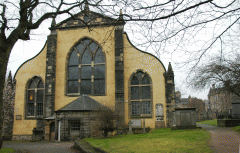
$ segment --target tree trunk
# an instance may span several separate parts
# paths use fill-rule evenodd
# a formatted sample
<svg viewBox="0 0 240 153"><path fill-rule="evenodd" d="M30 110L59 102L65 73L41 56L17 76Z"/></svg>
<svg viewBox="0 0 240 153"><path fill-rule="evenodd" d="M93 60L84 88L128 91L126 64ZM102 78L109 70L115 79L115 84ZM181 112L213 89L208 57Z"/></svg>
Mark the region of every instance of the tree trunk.
<svg viewBox="0 0 240 153"><path fill-rule="evenodd" d="M104 137L105 139L108 135L108 130L104 130Z"/></svg>
<svg viewBox="0 0 240 153"><path fill-rule="evenodd" d="M2 135L3 115L2 110L3 104L3 93L5 80L7 65L9 56L9 52L7 50L6 45L2 44L0 44L0 150L2 147L2 143L3 143L2 139Z"/></svg>

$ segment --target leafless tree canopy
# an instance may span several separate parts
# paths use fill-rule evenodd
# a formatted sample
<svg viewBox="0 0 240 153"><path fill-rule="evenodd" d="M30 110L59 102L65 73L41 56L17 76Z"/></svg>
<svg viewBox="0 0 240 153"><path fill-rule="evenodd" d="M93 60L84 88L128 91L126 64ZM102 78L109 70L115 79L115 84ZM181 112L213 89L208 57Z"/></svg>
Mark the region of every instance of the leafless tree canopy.
<svg viewBox="0 0 240 153"><path fill-rule="evenodd" d="M190 60L196 63L213 47L215 42L219 41L222 42L224 36L228 34L237 27L233 27L239 22L240 14L239 0L225 0L221 1L213 0L147 0L149 1L144 0L1 0L0 3L0 78L0 98L3 97L3 93L4 83L8 59L13 47L18 40L29 40L30 38L31 31L38 28L46 20L50 18L55 18L60 15L65 14L72 16L84 8L84 4L88 4L93 11L115 18L119 17L119 10L123 9L123 19L128 22L128 29L131 30L135 38L135 44L141 45L143 47L147 48L151 45L151 49L155 51L158 56L166 52L172 54L177 51L182 53L182 56L192 55L191 56ZM198 35L202 36L209 35L209 39L204 38L200 39L197 39ZM2 109L2 105L3 101L2 98L0 100L0 112ZM205 31L210 28L212 32ZM188 48L194 45L196 48ZM0 138L0 147L2 142ZM0 123L2 123L2 119L0 119ZM0 136L2 130L0 128ZM141 38L140 40L136 38Z"/></svg>
<svg viewBox="0 0 240 153"><path fill-rule="evenodd" d="M117 130L118 126L117 128L116 126L117 121L121 120L121 119L120 115L116 112L114 111L114 107L110 107L104 106L102 107L101 107L99 111L96 112L94 125L93 126L95 131L103 131L104 133L104 137L106 137L108 136L108 132L114 132L112 131Z"/></svg>
<svg viewBox="0 0 240 153"><path fill-rule="evenodd" d="M203 88L210 85L215 84L219 87L224 87L226 90L231 92L235 94L240 97L240 55L238 54L239 55L234 55L229 59L224 59L221 57L217 57L210 63L203 67L200 67L195 75L192 80L193 85L197 88Z"/></svg>

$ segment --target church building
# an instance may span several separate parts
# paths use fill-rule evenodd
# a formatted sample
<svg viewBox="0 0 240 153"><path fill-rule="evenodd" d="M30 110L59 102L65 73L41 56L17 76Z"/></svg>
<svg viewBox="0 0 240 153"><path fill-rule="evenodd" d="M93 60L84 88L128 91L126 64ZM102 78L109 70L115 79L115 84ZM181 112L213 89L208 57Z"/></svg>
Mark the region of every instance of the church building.
<svg viewBox="0 0 240 153"><path fill-rule="evenodd" d="M89 10L86 4L84 10L70 18L56 24L54 18L50 28L51 32L42 50L34 57L23 63L18 69L14 77L16 85L14 113L13 140L36 140L40 139L49 140L70 140L76 138L92 137L92 133L94 118L92 115L100 106L113 107L122 117L122 128L127 128L130 122L135 126L157 128L162 128L171 127L172 121L172 112L175 106L175 92L174 75L170 62L167 70L159 59L150 53L137 49L130 41L127 34L124 31L125 22L120 11L118 20Z"/></svg>

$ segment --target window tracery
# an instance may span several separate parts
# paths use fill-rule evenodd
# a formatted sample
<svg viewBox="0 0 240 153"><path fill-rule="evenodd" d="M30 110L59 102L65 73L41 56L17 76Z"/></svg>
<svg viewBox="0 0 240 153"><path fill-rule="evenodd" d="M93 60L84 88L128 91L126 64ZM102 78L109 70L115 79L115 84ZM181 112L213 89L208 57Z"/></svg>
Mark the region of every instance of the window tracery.
<svg viewBox="0 0 240 153"><path fill-rule="evenodd" d="M26 116L29 117L42 117L43 115L44 91L44 85L42 81L39 77L35 77L31 79L27 89L27 97Z"/></svg>
<svg viewBox="0 0 240 153"><path fill-rule="evenodd" d="M86 38L82 40L77 44L77 45L73 47L72 52L71 52L68 64L68 87L67 93L70 94L78 94L76 95L82 94L103 95L105 94L105 56L100 46L95 42L90 39Z"/></svg>
<svg viewBox="0 0 240 153"><path fill-rule="evenodd" d="M151 114L152 97L151 94L151 86L150 77L145 73L141 71L137 71L139 72L134 73L130 84L131 110L131 114L132 116L149 115Z"/></svg>

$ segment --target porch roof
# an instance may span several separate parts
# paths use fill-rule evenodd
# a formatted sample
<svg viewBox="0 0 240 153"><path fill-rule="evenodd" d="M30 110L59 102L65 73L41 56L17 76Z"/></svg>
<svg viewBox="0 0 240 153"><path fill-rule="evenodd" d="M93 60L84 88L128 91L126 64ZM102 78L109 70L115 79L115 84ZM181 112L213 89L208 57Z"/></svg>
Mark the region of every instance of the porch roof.
<svg viewBox="0 0 240 153"><path fill-rule="evenodd" d="M54 112L67 111L87 111L100 110L100 106L101 107L103 106L97 101L90 97L86 95L83 95L81 96L75 100L63 107L56 111Z"/></svg>

